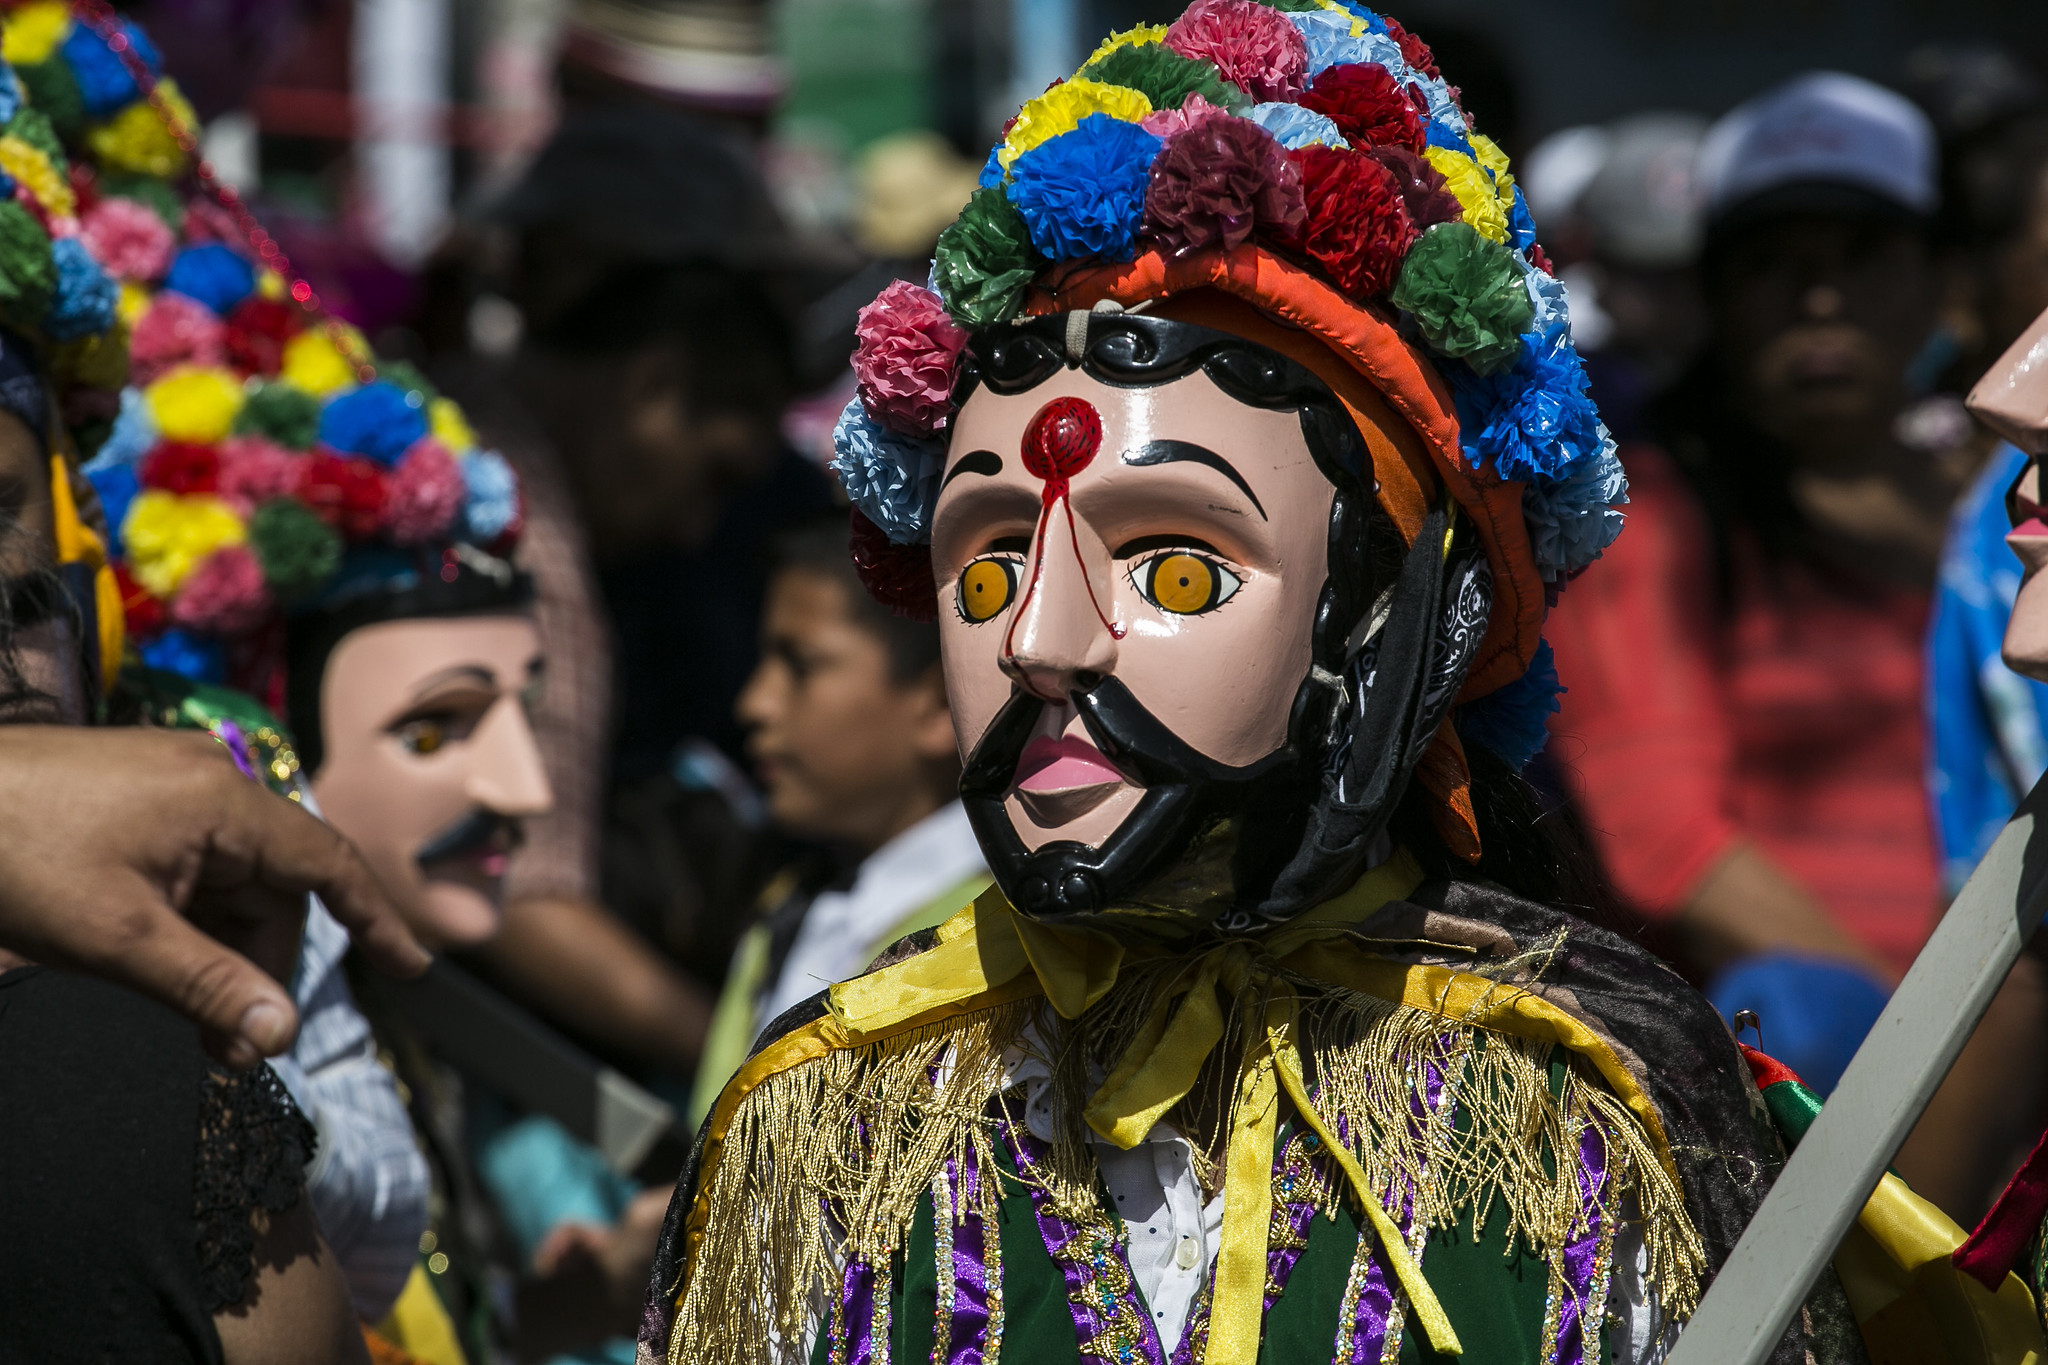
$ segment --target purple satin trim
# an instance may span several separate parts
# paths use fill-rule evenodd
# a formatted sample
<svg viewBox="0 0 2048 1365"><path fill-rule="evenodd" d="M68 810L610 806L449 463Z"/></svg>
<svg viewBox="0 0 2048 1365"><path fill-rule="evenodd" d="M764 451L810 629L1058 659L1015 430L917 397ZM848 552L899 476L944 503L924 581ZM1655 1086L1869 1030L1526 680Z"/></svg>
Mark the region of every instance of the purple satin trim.
<svg viewBox="0 0 2048 1365"><path fill-rule="evenodd" d="M841 1298L842 1319L848 1337L844 1359L848 1365L871 1365L875 1358L874 1323L875 1270L870 1264L856 1258L849 1258L843 1279Z"/></svg>
<svg viewBox="0 0 2048 1365"><path fill-rule="evenodd" d="M1349 1365L1368 1365L1381 1359L1393 1324L1396 1282L1383 1256L1376 1247L1370 1255L1364 1282L1359 1291L1353 1320ZM1411 1131L1419 1138L1425 1134L1430 1117L1439 1111L1444 1101L1445 1077L1442 1068L1433 1062L1424 1061L1423 1097L1411 1100ZM1404 1240L1409 1236L1413 1218L1413 1189L1402 1191L1400 1212L1393 1218ZM1339 1136L1348 1142L1348 1126L1341 1115L1338 1120ZM1372 1236L1370 1229L1361 1229L1361 1237Z"/></svg>
<svg viewBox="0 0 2048 1365"><path fill-rule="evenodd" d="M981 1176L973 1160L962 1171L953 1157L945 1162L945 1175L953 1207L964 1214L953 1226L951 1238L952 1298L950 1344L946 1365L982 1365L985 1341L989 1323L989 1287L986 1276L985 1239L998 1233L987 1227L978 1209Z"/></svg>
<svg viewBox="0 0 2048 1365"><path fill-rule="evenodd" d="M1563 1247L1565 1288L1559 1303L1557 1337L1547 1358L1561 1365L1584 1365L1588 1359L1597 1359L1596 1332L1600 1315L1594 1298L1605 1294L1602 1285L1601 1250L1606 1231L1604 1213L1600 1200L1607 1182L1607 1163L1604 1137L1595 1125L1587 1124L1579 1139L1578 1181L1581 1193L1584 1230Z"/></svg>
<svg viewBox="0 0 2048 1365"><path fill-rule="evenodd" d="M216 722L218 739L228 751L237 768L245 777L261 781L248 756L248 742L245 734L236 722L224 718Z"/></svg>
<svg viewBox="0 0 2048 1365"><path fill-rule="evenodd" d="M1167 1365L1158 1334L1135 1293L1136 1279L1122 1245L1111 1245L1105 1254L1121 1265L1125 1278L1134 1288L1132 1295L1105 1298L1100 1309L1084 1300L1100 1269L1085 1256L1065 1254L1069 1245L1082 1236L1082 1230L1051 1209L1049 1192L1038 1182L1030 1182L1030 1195L1036 1220L1046 1250L1061 1268L1068 1291L1068 1300L1078 1343L1084 1348L1123 1315L1129 1315L1139 1330L1139 1343L1128 1359L1115 1361L1112 1365ZM1042 1164L1045 1153L1038 1141L1022 1125L1003 1119L998 1125L1020 1168Z"/></svg>

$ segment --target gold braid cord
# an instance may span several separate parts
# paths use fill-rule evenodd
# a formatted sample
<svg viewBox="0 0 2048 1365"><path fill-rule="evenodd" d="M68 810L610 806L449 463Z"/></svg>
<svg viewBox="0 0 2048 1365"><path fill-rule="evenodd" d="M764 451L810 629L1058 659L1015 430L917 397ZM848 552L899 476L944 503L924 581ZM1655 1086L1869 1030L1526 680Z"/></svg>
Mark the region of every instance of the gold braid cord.
<svg viewBox="0 0 2048 1365"><path fill-rule="evenodd" d="M887 1266L947 1158L979 1166L984 1217L993 1217L998 1167L988 1109L1000 1095L1007 1056L1039 1053L1052 1071L1057 1137L1032 1178L1070 1219L1098 1211L1096 1167L1080 1116L1091 1075L1098 1079L1121 1054L1176 970L1172 962L1134 964L1080 1021L1061 1021L1037 998L973 1011L901 1034L818 1055L765 1078L738 1104L716 1161L703 1175L704 1232L690 1260L669 1343L669 1361L715 1365L802 1360L813 1327L837 1299L841 1269L849 1257ZM1663 1309L1681 1321L1696 1306L1706 1258L1682 1198L1643 1125L1582 1058L1564 1049L1563 1085L1554 1090L1549 1072L1556 1047L1312 980L1289 977L1303 1002L1298 1024L1317 1109L1346 1134L1350 1148L1393 1212L1408 1195L1415 1229L1453 1226L1467 1210L1477 1232L1496 1216L1549 1265L1553 1297L1564 1285L1562 1249L1587 1229L1576 1158L1580 1133L1590 1124L1605 1136L1608 1176L1600 1203L1605 1226L1641 1221ZM1220 1151L1237 1069L1254 1040L1248 1028L1234 1023L1171 1120L1201 1150ZM1453 1093L1430 1104L1431 1075ZM1212 1188L1221 1168L1206 1164L1199 1173Z"/></svg>

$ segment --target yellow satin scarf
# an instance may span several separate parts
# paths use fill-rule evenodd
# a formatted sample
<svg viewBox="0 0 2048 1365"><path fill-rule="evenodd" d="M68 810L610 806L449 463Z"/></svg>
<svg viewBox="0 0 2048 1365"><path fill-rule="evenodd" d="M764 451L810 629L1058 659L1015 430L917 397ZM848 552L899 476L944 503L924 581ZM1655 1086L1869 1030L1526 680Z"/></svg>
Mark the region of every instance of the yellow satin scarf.
<svg viewBox="0 0 2048 1365"><path fill-rule="evenodd" d="M1296 1040L1300 999L1282 974L1306 950L1343 943L1353 925L1420 884L1422 872L1404 851L1369 873L1342 896L1257 938L1225 941L1193 953L1179 982L1164 993L1140 1028L1126 1056L1089 1099L1084 1116L1093 1130L1124 1149L1135 1147L1192 1088L1206 1059L1225 1036L1229 1010L1257 1011L1258 1038L1239 1074L1225 1156L1225 1203L1212 1302L1208 1352L1216 1360L1250 1360L1257 1354L1262 1324L1272 1194L1270 1172L1282 1090L1338 1163L1435 1352L1463 1353L1448 1317L1358 1163L1311 1101ZM832 987L827 1000L834 1018L851 1032L872 1033L957 1004L1033 973L1060 1015L1075 1019L1109 992L1124 961L1158 956L1173 950L1117 943L1097 933L1057 929L1016 915L998 889L993 888L940 928L937 947L888 969Z"/></svg>
<svg viewBox="0 0 2048 1365"><path fill-rule="evenodd" d="M59 564L83 563L92 571L102 692L111 691L121 668L125 643L124 618L119 589L100 537L83 523L73 496L69 465L62 453L50 455L50 485L56 555Z"/></svg>

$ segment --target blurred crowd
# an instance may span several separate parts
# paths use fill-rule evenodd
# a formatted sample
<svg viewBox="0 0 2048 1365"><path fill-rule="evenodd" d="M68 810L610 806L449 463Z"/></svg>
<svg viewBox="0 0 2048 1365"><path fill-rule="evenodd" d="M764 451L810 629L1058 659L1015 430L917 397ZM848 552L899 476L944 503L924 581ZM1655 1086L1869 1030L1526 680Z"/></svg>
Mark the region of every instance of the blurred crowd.
<svg viewBox="0 0 2048 1365"><path fill-rule="evenodd" d="M417 936L445 953L429 991L364 971L339 924L321 915L281 972L306 1027L277 1069L322 1142L306 1180L353 1309L391 1359L630 1361L648 1262L692 1133L771 1019L971 901L989 882L963 809L935 626L899 619L865 594L848 558L846 504L826 466L861 303L893 276L922 282L935 238L975 185L975 164L936 133L893 136L865 153L850 233L819 235L771 189L766 136L776 97L764 11L734 6L723 29L645 23L662 6L588 2L573 6L552 134L513 181L460 219L420 267L411 307L385 338L518 475L533 633L509 641L506 672L447 733L479 754L462 802L504 836L500 916L464 930L394 897ZM1652 109L1513 148L1544 247L1570 291L1579 347L1630 477L1627 530L1598 574L1565 587L1547 630L1567 692L1531 775L1561 822L1581 831L1613 894L1596 912L1652 945L1822 1094L1830 1089L1955 893L2048 761L2048 690L2005 669L1998 650L2022 568L2005 544L2008 492L2025 459L1971 421L1962 395L2048 304L2048 83L2008 52L1962 47L1916 53L1905 89L1827 71L1798 76L1716 116ZM1910 1182L1966 1226L1980 1214L2048 1120L2048 966L2024 957L1897 1163ZM378 795L352 806L333 714L310 791L377 866ZM1512 122L1513 85L1479 33L1444 38L1498 89L1467 89ZM24 958L93 963L92 952L22 931ZM346 878L318 872L339 917L361 924ZM485 724L502 693L526 698L503 724ZM433 826L392 832L410 861ZM545 661L545 688L525 692L528 659Z"/></svg>

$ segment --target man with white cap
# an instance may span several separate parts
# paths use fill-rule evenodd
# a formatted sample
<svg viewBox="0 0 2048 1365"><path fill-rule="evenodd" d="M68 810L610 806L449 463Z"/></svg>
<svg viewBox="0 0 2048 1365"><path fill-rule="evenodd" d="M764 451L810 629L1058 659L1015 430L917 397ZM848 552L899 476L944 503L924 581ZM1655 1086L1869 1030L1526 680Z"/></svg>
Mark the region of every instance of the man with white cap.
<svg viewBox="0 0 2048 1365"><path fill-rule="evenodd" d="M1946 356L1936 319L1940 285L1928 234L1939 199L1934 131L1909 101L1854 76L1824 72L1800 76L1739 106L1708 131L1698 165L1707 232L1703 263L1712 334L1705 356L1649 416L1660 446L1628 449L1630 531L1599 574L1568 591L1547 632L1573 685L1557 723L1608 872L1637 908L1670 924L1722 1010L1757 1009L1771 1049L1823 1093L1831 1087L1944 906L1923 778L1922 641L1947 509L1971 470L1946 450L1959 436L1915 421ZM2031 980L2010 986L1898 1162L1911 1184L1967 1222L1980 1210L2006 1108L2017 1118L2033 1098L2006 1075L1996 1095L1976 1083L2001 1040L2039 1037L2042 996Z"/></svg>

